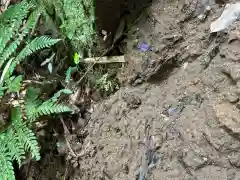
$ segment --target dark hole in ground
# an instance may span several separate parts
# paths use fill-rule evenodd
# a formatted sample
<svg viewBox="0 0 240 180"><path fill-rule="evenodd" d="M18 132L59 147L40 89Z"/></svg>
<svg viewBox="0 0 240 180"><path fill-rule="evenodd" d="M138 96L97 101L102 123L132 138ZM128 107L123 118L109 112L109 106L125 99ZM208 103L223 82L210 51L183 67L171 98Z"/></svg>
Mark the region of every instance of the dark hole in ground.
<svg viewBox="0 0 240 180"><path fill-rule="evenodd" d="M96 20L97 30L101 37L102 31L103 30L107 31L108 37L106 41L106 46L108 47L112 45L113 39L118 27L121 20L121 18L123 18L128 15L134 14L134 15L141 11L141 9L151 2L151 0L137 0L139 1L133 0L117 0L119 1L113 0L96 0Z"/></svg>
<svg viewBox="0 0 240 180"><path fill-rule="evenodd" d="M159 84L161 82L165 79L169 77L169 76L175 68L179 67L179 66L176 59L172 59L172 60L162 64L160 68L148 79L148 82L155 84Z"/></svg>

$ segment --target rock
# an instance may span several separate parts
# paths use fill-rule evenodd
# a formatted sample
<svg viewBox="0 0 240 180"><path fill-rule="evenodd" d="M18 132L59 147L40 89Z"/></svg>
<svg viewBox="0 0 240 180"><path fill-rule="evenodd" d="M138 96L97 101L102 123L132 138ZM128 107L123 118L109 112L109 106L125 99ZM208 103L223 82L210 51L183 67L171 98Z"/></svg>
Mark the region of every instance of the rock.
<svg viewBox="0 0 240 180"><path fill-rule="evenodd" d="M167 44L170 45L168 44L172 45L182 40L183 40L183 35L179 33L175 34L172 34L166 35L161 39L163 44Z"/></svg>
<svg viewBox="0 0 240 180"><path fill-rule="evenodd" d="M214 109L216 113L216 116L219 122L223 125L229 129L233 132L236 133L240 133L240 113L236 106L226 103L221 103L223 104L218 104L214 106Z"/></svg>
<svg viewBox="0 0 240 180"><path fill-rule="evenodd" d="M202 157L191 151L190 150L184 158L183 161L190 167L194 169L196 169L201 166L205 164L207 160L207 159Z"/></svg>
<svg viewBox="0 0 240 180"><path fill-rule="evenodd" d="M73 165L73 168L77 168L79 164L77 163L79 162L75 162Z"/></svg>
<svg viewBox="0 0 240 180"><path fill-rule="evenodd" d="M226 58L226 60L232 61L235 62L240 62L240 48L239 46L231 45L223 45L225 46L221 47L220 51L220 55Z"/></svg>
<svg viewBox="0 0 240 180"><path fill-rule="evenodd" d="M131 108L137 108L140 104L141 106L141 99L137 96L132 93L124 93L122 98L123 98L124 101L128 103L126 104Z"/></svg>
<svg viewBox="0 0 240 180"><path fill-rule="evenodd" d="M240 109L240 102L236 104L237 109Z"/></svg>
<svg viewBox="0 0 240 180"><path fill-rule="evenodd" d="M239 169L240 165L240 153L238 152L233 152L229 154L228 157L230 163L234 166L238 167Z"/></svg>
<svg viewBox="0 0 240 180"><path fill-rule="evenodd" d="M229 93L225 94L226 99L231 103L235 103L238 102L239 99L237 95L232 93L227 92Z"/></svg>
<svg viewBox="0 0 240 180"><path fill-rule="evenodd" d="M223 63L222 71L223 73L229 75L232 79L233 80L236 82L240 80L240 64L236 63L225 63L224 65Z"/></svg>
<svg viewBox="0 0 240 180"><path fill-rule="evenodd" d="M73 148L74 151L80 151L82 148L82 144L78 142L74 144L72 148Z"/></svg>

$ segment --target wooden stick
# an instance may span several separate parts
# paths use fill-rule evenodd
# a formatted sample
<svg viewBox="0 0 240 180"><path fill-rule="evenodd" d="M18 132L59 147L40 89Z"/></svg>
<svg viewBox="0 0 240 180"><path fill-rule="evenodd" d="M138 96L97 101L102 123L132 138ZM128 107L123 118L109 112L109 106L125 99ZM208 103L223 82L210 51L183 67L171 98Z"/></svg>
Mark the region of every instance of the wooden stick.
<svg viewBox="0 0 240 180"><path fill-rule="evenodd" d="M90 58L86 58L82 61L79 62L88 63L92 63L101 64L116 63L124 63L126 62L124 56L112 56L108 57L107 56L103 57L100 58L98 57Z"/></svg>

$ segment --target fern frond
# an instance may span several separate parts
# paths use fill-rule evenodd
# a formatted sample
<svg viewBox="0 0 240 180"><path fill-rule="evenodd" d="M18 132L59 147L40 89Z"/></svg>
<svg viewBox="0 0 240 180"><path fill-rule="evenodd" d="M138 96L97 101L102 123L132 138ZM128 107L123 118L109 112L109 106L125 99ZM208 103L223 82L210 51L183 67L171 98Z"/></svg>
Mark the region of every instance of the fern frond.
<svg viewBox="0 0 240 180"><path fill-rule="evenodd" d="M22 39L18 39L13 42L5 49L0 57L0 68L2 68L2 67L5 62L11 55L11 54L15 52L17 48L20 44Z"/></svg>
<svg viewBox="0 0 240 180"><path fill-rule="evenodd" d="M70 82L72 73L76 72L78 68L76 67L72 67L70 66L67 70L65 76L65 82L68 83Z"/></svg>
<svg viewBox="0 0 240 180"><path fill-rule="evenodd" d="M0 54L2 53L7 44L13 36L14 34L18 34L18 31L21 25L23 20L27 15L29 10L32 6L32 5L28 3L25 0L15 5L9 7L5 12L0 15Z"/></svg>
<svg viewBox="0 0 240 180"><path fill-rule="evenodd" d="M7 84L8 89L7 92L16 92L16 93L20 91L22 79L22 75L20 75L16 77L14 76L10 77L9 80L10 80Z"/></svg>
<svg viewBox="0 0 240 180"><path fill-rule="evenodd" d="M30 30L34 29L41 14L41 12L38 8L37 10L33 11L28 18L27 23L25 25L23 32L23 36L25 36Z"/></svg>
<svg viewBox="0 0 240 180"><path fill-rule="evenodd" d="M22 121L21 112L21 108L19 107L14 107L12 110L11 114L12 116L12 120L13 126L16 132L18 143L21 146L23 146L25 151L31 150L30 151L32 154L33 158L36 158L34 159L39 160L40 158L40 151L36 137L32 131L27 127L26 123Z"/></svg>
<svg viewBox="0 0 240 180"><path fill-rule="evenodd" d="M43 103L38 107L37 108L35 112L35 114L36 118L41 116L44 115L48 115L58 113L68 112L72 112L73 110L69 107L65 105L56 103L50 100L48 101L47 101Z"/></svg>
<svg viewBox="0 0 240 180"><path fill-rule="evenodd" d="M5 138L4 141L7 142L7 148L9 152L9 154L12 160L16 160L17 161L20 166L22 161L25 157L25 152L24 147L20 142L19 144L18 137L14 132L13 129L9 129L5 134Z"/></svg>
<svg viewBox="0 0 240 180"><path fill-rule="evenodd" d="M0 149L0 166L1 164L0 172L0 176L2 180L15 180L14 170L11 160L12 160L11 157L8 152L6 146L5 148L5 144L1 144ZM0 137L0 141L3 142L1 138Z"/></svg>
<svg viewBox="0 0 240 180"><path fill-rule="evenodd" d="M1 55L3 51L7 44L7 42L9 42L13 35L13 31L14 29L13 27L5 26L0 24L0 53Z"/></svg>
<svg viewBox="0 0 240 180"><path fill-rule="evenodd" d="M42 49L47 48L55 44L61 40L59 39L52 39L48 37L44 36L40 36L42 37L37 37L28 44L19 54L16 58L17 63L18 62L30 55L37 51Z"/></svg>
<svg viewBox="0 0 240 180"><path fill-rule="evenodd" d="M42 101L38 99L38 98L40 94L40 89L31 87L30 86L27 90L26 95L24 100L25 110L25 115L29 122L31 122L35 120L35 114L36 108L42 104Z"/></svg>
<svg viewBox="0 0 240 180"><path fill-rule="evenodd" d="M33 4L29 4L26 0L23 0L23 1L14 5L9 6L7 10L2 13L0 17L0 22L4 24L10 23L14 23L15 21L21 19L19 18L24 19L22 18L26 17L28 11L32 6L33 8Z"/></svg>
<svg viewBox="0 0 240 180"><path fill-rule="evenodd" d="M5 48L3 52L0 56L0 69L2 66L9 57L15 52L22 41L29 31L33 29L35 26L41 13L37 10L36 10L32 12L27 21L25 25L24 26L23 32L19 36L15 41L11 42L9 46L6 48Z"/></svg>

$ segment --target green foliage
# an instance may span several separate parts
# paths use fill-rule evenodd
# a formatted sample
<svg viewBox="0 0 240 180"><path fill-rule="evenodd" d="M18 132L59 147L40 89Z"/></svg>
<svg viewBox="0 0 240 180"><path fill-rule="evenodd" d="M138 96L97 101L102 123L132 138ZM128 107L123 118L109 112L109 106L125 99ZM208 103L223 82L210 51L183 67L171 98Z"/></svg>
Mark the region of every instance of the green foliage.
<svg viewBox="0 0 240 180"><path fill-rule="evenodd" d="M65 90L61 90L54 95L53 98L52 98L47 101L43 101L39 99L40 91L39 89L36 89L32 87L27 88L27 92L25 98L25 112L27 119L31 122L32 122L41 116L46 115L54 114L59 113L68 112L72 112L72 109L67 106L60 104L56 102L57 98L59 97L61 93L67 91Z"/></svg>
<svg viewBox="0 0 240 180"><path fill-rule="evenodd" d="M53 0L55 1L47 0L41 0L41 4L44 4L45 7L49 13L50 14L55 10L57 18L60 19L60 29L63 34L69 39L74 47L78 50L82 50L82 48L91 48L94 42L95 30L95 13L94 0Z"/></svg>
<svg viewBox="0 0 240 180"><path fill-rule="evenodd" d="M0 137L1 147L0 149L1 153L0 162L3 162L0 165L1 169L0 170L0 177L4 177L4 180L12 179L14 180L15 178L13 169L12 164L12 160L16 160L20 166L22 161L25 157L25 153L29 151L31 152L33 158L34 158L39 161L40 157L38 143L34 134L30 128L25 124L27 123L22 121L21 113L22 115L20 106L19 106L12 108L11 117L12 125L8 128L6 132L2 133L0 133Z"/></svg>
<svg viewBox="0 0 240 180"><path fill-rule="evenodd" d="M62 95L60 94L64 94L69 95L73 93L74 92L69 89L63 89L54 94L54 96L50 99L55 102L57 101L57 99Z"/></svg>
<svg viewBox="0 0 240 180"><path fill-rule="evenodd" d="M22 76L20 75L16 77L14 76L12 76L8 79L6 79L7 91L8 92L19 92L20 88L21 88Z"/></svg>
<svg viewBox="0 0 240 180"><path fill-rule="evenodd" d="M103 92L111 93L112 92L116 89L118 89L118 84L113 80L111 80L107 72L106 74L105 74L100 78L96 80L96 87Z"/></svg>
<svg viewBox="0 0 240 180"><path fill-rule="evenodd" d="M16 58L17 61L19 61L23 59L37 51L42 49L50 47L55 44L59 41L61 40L57 39L52 39L48 37L44 36L40 36L42 37L37 37L34 39L27 45L25 47L19 54Z"/></svg>
<svg viewBox="0 0 240 180"><path fill-rule="evenodd" d="M24 76L13 74L15 67L23 60L37 51L50 47L60 41L59 39L52 39L45 36L37 37L32 40L31 35L37 23L42 11L41 9L37 8L26 0L24 0L19 3L8 8L5 12L0 15L0 69L1 73L0 84L0 95L2 99L7 98L10 93L15 93L19 94ZM20 103L20 99L14 98L18 103L11 104L10 102L7 102L11 111L11 120L9 125L5 128L0 127L0 180L15 180L14 172L12 162L17 161L20 167L22 162L25 158L26 153L30 152L32 156L35 160L39 160L40 156L38 143L35 135L31 129L33 120L34 121L42 115L50 115L56 113L67 112L71 112L72 109L64 105L57 102L57 99L63 91L57 94L54 98L44 101L41 97L41 93L40 89L29 87L24 98L24 104ZM26 39L29 39L28 43L26 43Z"/></svg>
<svg viewBox="0 0 240 180"><path fill-rule="evenodd" d="M80 60L80 55L76 52L75 51L73 58L74 64L77 65L79 64Z"/></svg>
<svg viewBox="0 0 240 180"><path fill-rule="evenodd" d="M71 67L71 66L67 69L66 73L65 82L68 84L70 82L72 73L76 72L78 69L77 67Z"/></svg>

